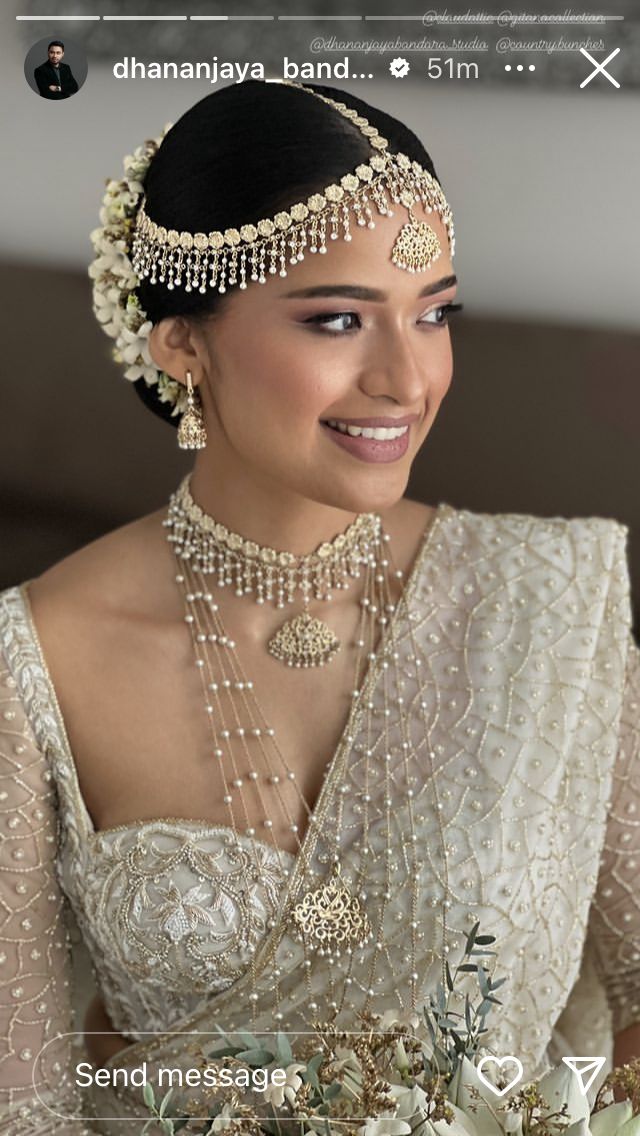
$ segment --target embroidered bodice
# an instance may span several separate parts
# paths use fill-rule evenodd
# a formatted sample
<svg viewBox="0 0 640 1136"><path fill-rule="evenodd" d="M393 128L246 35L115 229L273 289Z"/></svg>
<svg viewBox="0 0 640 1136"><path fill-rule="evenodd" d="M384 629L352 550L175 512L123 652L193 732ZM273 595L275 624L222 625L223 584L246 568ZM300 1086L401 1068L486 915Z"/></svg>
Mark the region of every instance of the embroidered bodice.
<svg viewBox="0 0 640 1136"><path fill-rule="evenodd" d="M394 618L400 661L417 651L417 666L401 668L402 695L411 712L411 755L408 773L398 745L391 772L399 803L410 780L421 843L421 981L426 995L440 975L432 950L441 868L436 859L436 818L428 789L423 716L414 711L420 699L428 706L451 889L452 950L476 918L497 940L499 968L509 975L508 994L488 1044L519 1055L531 1076L570 1044L572 1021L580 1020L577 1053L599 1052L614 1032L640 1020L640 907L632 889L640 846L638 774L640 767L640 664L631 636L625 526L607 519L546 519L514 514L487 515L440 505ZM295 884L301 858L220 827L178 817L95 831L83 801L67 736L23 588L10 588L0 595L0 830L3 836L0 949L6 1047L0 1071L0 1133L53 1133L32 1105L31 1060L49 1037L73 1030L68 929L78 927L114 1029L135 1040L210 1007L212 1020L243 1018L242 976L276 927L284 897ZM358 847L363 740L355 725L332 758L306 839L310 846L337 793L347 788L343 818L345 863ZM384 916L385 946L377 1009L401 1007L408 984L402 822L390 834L398 849L394 894ZM373 913L382 887L382 849L388 836L382 778L369 787L371 817L365 888ZM297 1027L307 992L299 977L300 949L286 932L275 956L290 1009L284 1027ZM39 1088L45 1100L73 1102L73 1084L57 1050L56 1068L42 1068ZM369 691L377 714L383 715L382 668L372 665ZM327 873L326 856L316 852L310 863L320 879ZM327 995L322 967L313 975L315 997ZM346 1013L357 1008L365 980L355 982Z"/></svg>

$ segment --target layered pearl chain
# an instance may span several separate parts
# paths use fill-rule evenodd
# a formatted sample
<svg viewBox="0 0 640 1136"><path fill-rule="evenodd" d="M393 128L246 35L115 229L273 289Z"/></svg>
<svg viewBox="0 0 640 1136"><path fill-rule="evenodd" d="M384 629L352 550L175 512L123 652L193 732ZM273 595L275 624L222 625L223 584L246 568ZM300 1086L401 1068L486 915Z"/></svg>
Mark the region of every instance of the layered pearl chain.
<svg viewBox="0 0 640 1136"><path fill-rule="evenodd" d="M359 516L347 532L330 543L331 555L326 557L337 580L345 580L360 557L365 575L350 713L341 744L327 770L316 808L311 810L278 746L276 734L263 713L252 682L244 674L234 640L225 632L210 580L220 547L234 554L217 578L223 587L235 579L239 595L252 590L252 573L258 564L267 564L261 548L225 530L184 497L189 485L186 478L170 505L166 526L177 558L176 582L184 595L185 621L190 628L211 733L213 754L227 788L221 798L229 813L229 826L253 861L255 871L259 871L258 846L269 838L279 856L284 877L297 876L296 883L310 882L312 857L322 844L327 850L316 858L328 866L328 877L320 885L292 888L282 925L302 946L308 995L307 1008L314 1025L318 1024L318 1009L311 982L313 954L331 969L326 1011L333 1017L345 1006L345 997L354 985L364 988L366 1012L374 996L377 964L384 951L384 911L393 894L391 831L398 804L390 769L392 754L387 732L394 713L400 724L401 752L407 786L404 792L409 822L405 854L412 861L407 934L411 952L411 1003L414 1010L419 999L418 942L422 938L420 893L421 867L409 774L411 747L406 709L398 692L391 703L390 680L394 674L400 691L395 607L390 590L390 539L375 514ZM327 779L339 778L360 728L364 727L364 781L357 810L362 816L362 835L354 881L342 876L340 851L346 801L352 787L344 777L334 800L325 792ZM376 921L365 910L368 858L370 854L369 807L374 781L382 771L384 783L387 881ZM266 794L274 794L300 849L292 867L282 863L286 854L273 835L275 827L266 802ZM429 748L431 783L441 837L443 882L440 958L443 966L446 952L446 912L449 902L444 839L431 752ZM372 721L374 684L383 677L385 733L381 769L373 770L371 760L381 730ZM294 787L307 819L308 831L300 837L298 822L288 809L283 786L288 780ZM255 953L251 953L249 965L251 984L247 1008L251 1013L257 1001ZM245 796L248 788L263 814L259 833L250 817ZM278 980L273 981L274 1019L284 1021ZM263 597L283 606L286 601L277 587L268 594L265 577ZM272 959L278 944L272 941L267 957L260 951L260 974ZM437 923L434 919L431 959L437 958ZM376 622L382 626L381 642L376 651ZM361 949L368 973L363 987ZM340 566L337 549L342 549L346 561ZM204 552L212 536L217 548ZM291 561L282 568L296 568Z"/></svg>

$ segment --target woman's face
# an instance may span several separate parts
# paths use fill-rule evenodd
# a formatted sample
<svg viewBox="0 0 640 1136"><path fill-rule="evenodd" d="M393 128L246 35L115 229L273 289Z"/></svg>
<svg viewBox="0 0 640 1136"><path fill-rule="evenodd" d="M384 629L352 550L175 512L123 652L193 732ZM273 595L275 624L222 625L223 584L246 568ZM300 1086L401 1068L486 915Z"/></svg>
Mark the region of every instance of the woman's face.
<svg viewBox="0 0 640 1136"><path fill-rule="evenodd" d="M398 205L392 217L375 217L375 230L352 226L352 241L330 240L327 255L309 254L283 277L269 275L264 286L251 282L245 290L228 296L221 312L196 330L204 374L200 389L209 441L197 462L212 461L230 477L238 476L272 492L287 492L353 512L382 510L403 497L414 457L427 437L452 378L452 354L445 307L455 296L455 282L445 229L436 213L428 214L418 205L413 208L416 219L427 220L437 233L443 252L427 271L412 274L393 265L390 252L399 230L408 219L406 210ZM406 433L396 441L356 438L328 425L330 421L347 425L362 419L384 420L366 428L410 419Z"/></svg>

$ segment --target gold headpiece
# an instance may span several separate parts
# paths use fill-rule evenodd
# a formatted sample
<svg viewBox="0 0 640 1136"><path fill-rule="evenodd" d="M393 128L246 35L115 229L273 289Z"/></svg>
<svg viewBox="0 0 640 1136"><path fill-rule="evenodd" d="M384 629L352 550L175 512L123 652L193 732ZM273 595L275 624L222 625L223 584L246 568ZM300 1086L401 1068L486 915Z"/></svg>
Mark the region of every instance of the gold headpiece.
<svg viewBox="0 0 640 1136"><path fill-rule="evenodd" d="M336 183L268 219L220 231L193 233L168 229L155 223L146 212L144 198L138 211L132 245L132 265L137 276L148 281L205 293L208 286L223 294L230 285L246 288L248 279L265 284L268 274L287 275L286 264L292 266L303 259L305 251L325 253L327 232L331 239L351 239L350 226L352 215L359 226L374 228L371 203L381 215L392 215L391 202L405 206L410 216L394 242L391 258L395 265L410 272L426 271L442 252L436 233L427 222L416 220L410 209L419 200L427 212L437 211L446 228L452 257L455 243L452 213L438 181L418 163L402 153L389 154L387 139L354 109L296 83L285 81L323 100L358 127L376 153Z"/></svg>

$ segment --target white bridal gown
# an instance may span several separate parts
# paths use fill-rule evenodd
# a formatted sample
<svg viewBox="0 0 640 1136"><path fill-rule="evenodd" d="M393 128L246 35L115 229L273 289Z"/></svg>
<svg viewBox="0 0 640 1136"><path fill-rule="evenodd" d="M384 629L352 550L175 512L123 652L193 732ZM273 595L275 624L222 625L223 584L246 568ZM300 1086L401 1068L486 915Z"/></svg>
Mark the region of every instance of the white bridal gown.
<svg viewBox="0 0 640 1136"><path fill-rule="evenodd" d="M640 857L640 656L631 638L626 527L612 520L481 514L440 504L393 618L403 694L411 719L411 754L401 756L392 695L383 740L395 770L392 838L398 850L393 895L384 915L385 942L374 1009L406 1010L410 960L406 947L409 893L404 848L407 779L412 768L421 859L418 967L424 999L440 978L440 961L431 952L442 876L420 700L426 705L446 842L451 899L452 957L473 922L497 937L495 971L509 976L486 1043L497 1053L520 1055L528 1078L565 1054L609 1053L613 1034L640 1020L640 909L636 887ZM141 1130L123 1121L58 1119L88 1110L75 1083L75 1063L85 1055L60 1042L34 1066L34 1060L48 1040L73 1031L74 969L86 957L115 1029L144 1046L145 1031L244 1023L248 953L277 944L277 954L264 968L256 1015L269 1029L273 966L280 967L286 1029L301 1026L307 992L300 976L300 949L279 920L299 881L300 859L245 836L237 847L227 828L190 820L146 821L96 833L82 798L63 722L22 587L0 594L0 976L3 1037L0 1070L0 1134L136 1133ZM348 784L341 839L343 872L358 849L363 739L354 720L331 760L305 843L320 882L328 868L315 843L338 789ZM365 859L366 910L374 921L381 890L388 823L382 778L370 784L370 853ZM251 843L259 863L249 895L239 893L237 865ZM380 649L367 677L376 715L385 714ZM328 995L327 964L319 959L310 976L317 1003ZM351 986L346 1018L363 1003L366 965Z"/></svg>

